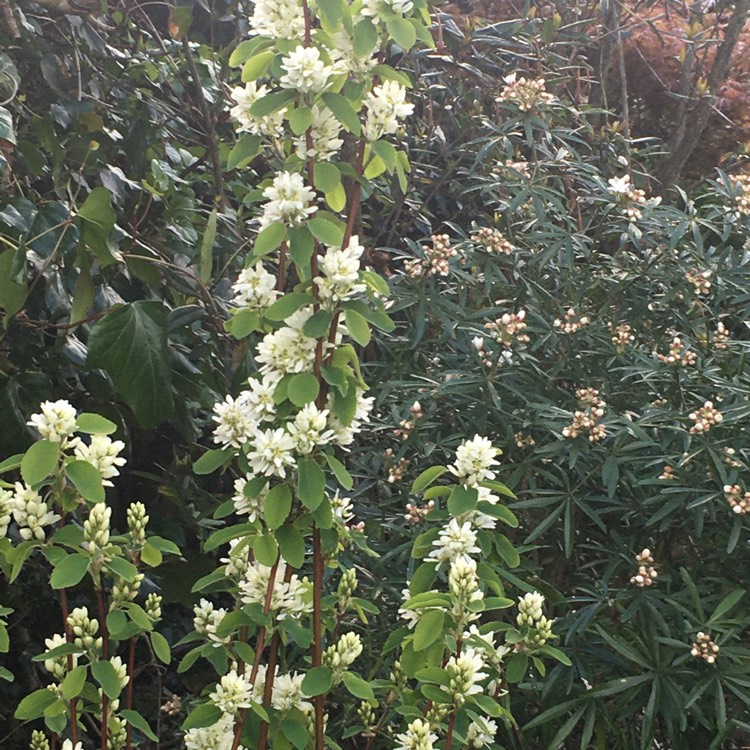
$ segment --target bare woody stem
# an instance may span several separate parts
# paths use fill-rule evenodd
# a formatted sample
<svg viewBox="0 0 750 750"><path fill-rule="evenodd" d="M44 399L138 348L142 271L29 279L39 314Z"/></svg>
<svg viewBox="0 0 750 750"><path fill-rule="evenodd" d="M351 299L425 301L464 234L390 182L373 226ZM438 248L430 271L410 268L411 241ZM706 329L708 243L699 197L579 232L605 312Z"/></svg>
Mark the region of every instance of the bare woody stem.
<svg viewBox="0 0 750 750"><path fill-rule="evenodd" d="M136 643L136 639L134 636L130 638L129 646L128 669L129 681L127 691L126 705L128 710L132 710L134 689L135 647ZM131 750L132 746L132 726L130 722L127 722L126 737L126 750Z"/></svg>
<svg viewBox="0 0 750 750"><path fill-rule="evenodd" d="M65 637L68 644L73 642L72 632L68 621L69 613L69 608L66 589L62 588L60 592L61 596L61 605ZM74 745L78 742L77 699L75 697L70 700L71 726L71 737ZM73 658L72 654L67 654L67 670L69 674L73 669Z"/></svg>
<svg viewBox="0 0 750 750"><path fill-rule="evenodd" d="M106 661L108 658L108 639L109 635L106 623L106 618L102 588L99 585L96 590L99 618L102 635L102 659ZM106 693L102 689L102 712L101 735L101 750L107 750L108 721L109 705L109 698Z"/></svg>

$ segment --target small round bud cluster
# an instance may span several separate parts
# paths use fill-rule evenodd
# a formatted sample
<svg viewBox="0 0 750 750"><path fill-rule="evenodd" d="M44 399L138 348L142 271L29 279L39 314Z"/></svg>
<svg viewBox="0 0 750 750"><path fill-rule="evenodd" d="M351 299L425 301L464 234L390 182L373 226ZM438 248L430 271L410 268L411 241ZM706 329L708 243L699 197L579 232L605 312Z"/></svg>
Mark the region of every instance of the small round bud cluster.
<svg viewBox="0 0 750 750"><path fill-rule="evenodd" d="M50 750L50 744L44 732L37 730L33 730L29 747L29 750Z"/></svg>
<svg viewBox="0 0 750 750"><path fill-rule="evenodd" d="M509 349L514 342L525 343L529 341L528 335L520 333L528 326L525 322L526 311L522 309L515 313L505 313L494 321L486 322L485 327L496 341Z"/></svg>
<svg viewBox="0 0 750 750"><path fill-rule="evenodd" d="M623 353L628 345L634 343L635 337L629 324L622 324L615 327L611 322L608 327L612 335L611 338L612 343L617 349L618 353Z"/></svg>
<svg viewBox="0 0 750 750"><path fill-rule="evenodd" d="M710 270L698 271L700 270L694 268L685 273L685 279L692 284L693 284L695 293L699 295L705 295L709 293L711 288L711 283L709 280L712 274Z"/></svg>
<svg viewBox="0 0 750 750"><path fill-rule="evenodd" d="M453 702L458 706L462 705L468 696L482 692L482 688L478 683L485 679L488 675L480 671L486 666L482 654L479 650L472 648L467 648L457 656L451 656L445 666L445 670L449 678L448 689L453 698Z"/></svg>
<svg viewBox="0 0 750 750"><path fill-rule="evenodd" d="M514 439L515 445L519 448L532 447L536 444L534 438L530 435L526 434L522 432L514 432Z"/></svg>
<svg viewBox="0 0 750 750"><path fill-rule="evenodd" d="M394 429L394 435L404 440L408 439L412 431L414 430L419 419L423 418L423 413L421 405L418 401L415 401L410 408L410 418L401 420L398 428Z"/></svg>
<svg viewBox="0 0 750 750"><path fill-rule="evenodd" d="M75 645L88 652L99 653L102 647L102 637L95 637L99 629L99 624L97 620L89 617L87 606L73 609L67 619L68 624L71 629L74 639Z"/></svg>
<svg viewBox="0 0 750 750"><path fill-rule="evenodd" d="M393 483L401 481L406 474L411 461L404 457L395 460L393 449L388 448L384 453L385 457L384 465L388 473L388 482Z"/></svg>
<svg viewBox="0 0 750 750"><path fill-rule="evenodd" d="M135 502L130 504L127 510L127 523L130 534L130 544L135 549L142 549L145 544L145 531L150 517L147 515L145 505L140 502Z"/></svg>
<svg viewBox="0 0 750 750"><path fill-rule="evenodd" d="M431 236L432 246L426 245L422 246L425 256L424 260L416 259L406 262L405 267L406 273L413 278L433 275L448 276L450 269L449 260L458 255L457 249L450 244L450 237L445 234Z"/></svg>
<svg viewBox="0 0 750 750"><path fill-rule="evenodd" d="M495 100L500 103L515 103L522 112L527 112L540 105L548 104L556 100L553 95L545 91L545 78L529 79L522 76L518 77L516 71L503 78L505 87Z"/></svg>
<svg viewBox="0 0 750 750"><path fill-rule="evenodd" d="M452 612L458 628L463 629L471 622L477 619L479 615L473 611L472 604L483 599L483 595L478 585L477 568L476 561L466 556L462 556L455 559L451 564L448 580L449 591L453 599L452 606Z"/></svg>
<svg viewBox="0 0 750 750"><path fill-rule="evenodd" d="M163 597L155 593L149 593L144 604L144 608L149 618L155 622L160 620L162 616L162 612L161 605Z"/></svg>
<svg viewBox="0 0 750 750"><path fill-rule="evenodd" d="M494 739L498 729L497 723L489 719L477 717L477 720L471 722L466 733L467 744L469 748L474 748L478 749L494 744Z"/></svg>
<svg viewBox="0 0 750 750"><path fill-rule="evenodd" d="M638 571L635 575L631 577L630 582L635 585L641 587L651 586L654 580L658 575L657 570L653 567L654 559L649 548L644 548L640 553L635 556L636 563L639 565Z"/></svg>
<svg viewBox="0 0 750 750"><path fill-rule="evenodd" d="M437 741L438 736L430 731L430 724L425 719L416 719L408 724L407 731L396 735L397 744L394 750L433 750L433 743Z"/></svg>
<svg viewBox="0 0 750 750"><path fill-rule="evenodd" d="M55 658L45 659L44 664L45 669L53 675L58 680L62 682L68 671L68 658L66 654ZM67 643L65 636L59 634L55 634L50 638L45 639L45 645L50 651ZM78 660L78 654L72 654L72 665L74 669L77 666Z"/></svg>
<svg viewBox="0 0 750 750"><path fill-rule="evenodd" d="M477 337L472 338L472 347L475 349L481 360L483 365L488 367L492 365L492 361L490 358L489 354L484 347L484 337L477 336Z"/></svg>
<svg viewBox="0 0 750 750"><path fill-rule="evenodd" d="M665 364L672 365L695 366L697 358L696 353L688 349L680 337L675 336L672 340L668 355L657 354L659 360Z"/></svg>
<svg viewBox="0 0 750 750"><path fill-rule="evenodd" d="M356 659L361 654L363 649L360 636L353 632L349 632L342 635L337 643L327 648L323 655L322 661L323 665L331 667L334 673L334 684L340 683L346 670Z"/></svg>
<svg viewBox="0 0 750 750"><path fill-rule="evenodd" d="M434 509L435 505L434 500L430 500L421 506L415 503L407 503L406 508L407 511L404 515L405 520L411 525L416 525L422 522L426 516L428 514Z"/></svg>
<svg viewBox="0 0 750 750"><path fill-rule="evenodd" d="M691 655L695 657L701 658L709 664L714 664L718 656L719 650L719 646L713 641L708 633L698 632L695 642L693 642L691 650Z"/></svg>
<svg viewBox="0 0 750 750"><path fill-rule="evenodd" d="M201 599L199 604L194 607L194 628L199 634L204 635L210 640L216 643L228 643L230 638L220 639L216 634L217 629L227 612L225 608L215 608L212 602L205 599Z"/></svg>
<svg viewBox="0 0 750 750"><path fill-rule="evenodd" d="M713 334L713 348L716 350L726 350L728 347L728 343L730 336L729 331L723 322L719 322Z"/></svg>
<svg viewBox="0 0 750 750"><path fill-rule="evenodd" d="M389 674L389 680L394 687L399 690L402 690L406 687L408 679L401 665L400 661L395 660Z"/></svg>
<svg viewBox="0 0 750 750"><path fill-rule="evenodd" d="M109 660L117 676L120 683L120 687L122 688L126 687L130 679L127 672L127 667L125 663L123 663L122 658L118 656L112 656Z"/></svg>
<svg viewBox="0 0 750 750"><path fill-rule="evenodd" d="M127 725L124 720L117 716L111 716L108 723L108 733L107 750L123 750L127 741ZM115 705L119 701L114 701Z"/></svg>
<svg viewBox="0 0 750 750"><path fill-rule="evenodd" d="M743 515L750 511L750 492L743 492L739 484L732 485L724 485L723 489L726 499L734 513L739 515Z"/></svg>
<svg viewBox="0 0 750 750"><path fill-rule="evenodd" d="M249 707L252 693L252 686L244 675L239 675L234 669L222 676L219 683L209 697L212 703L216 706L225 714L235 715L240 709Z"/></svg>
<svg viewBox="0 0 750 750"><path fill-rule="evenodd" d="M501 254L510 255L516 249L512 243L508 241L500 231L496 229L488 227L481 227L475 233L473 239L484 247L486 251L495 254Z"/></svg>
<svg viewBox="0 0 750 750"><path fill-rule="evenodd" d="M249 564L245 545L240 543L239 539L230 540L230 548L227 557L221 558L221 562L225 564L225 574L228 578L239 579L244 578L246 572ZM237 480L234 485L237 486L237 482L243 482L246 480Z"/></svg>
<svg viewBox="0 0 750 750"><path fill-rule="evenodd" d="M706 401L702 407L695 411L690 413L689 418L695 423L690 429L690 434L704 434L723 420L723 415L714 406L712 401Z"/></svg>
<svg viewBox="0 0 750 750"><path fill-rule="evenodd" d="M590 323L590 318L587 316L579 316L576 312L574 308L569 308L566 312L563 319L555 319L553 324L555 328L558 328L562 333L569 334L576 332Z"/></svg>
<svg viewBox="0 0 750 750"><path fill-rule="evenodd" d="M12 492L5 490L0 490L0 539L4 538L7 534L7 530L11 520L14 503Z"/></svg>
<svg viewBox="0 0 750 750"><path fill-rule="evenodd" d="M337 592L338 599L337 602L337 609L342 614L347 611L352 597L358 585L357 574L356 569L353 568L343 571L338 587Z"/></svg>
<svg viewBox="0 0 750 750"><path fill-rule="evenodd" d="M182 710L181 698L176 694L173 694L161 707L161 711L170 716L177 716Z"/></svg>
<svg viewBox="0 0 750 750"><path fill-rule="evenodd" d="M518 161L506 161L492 168L493 173L502 175L510 171L514 172L525 178L529 178L530 168L529 162L520 155L516 155Z"/></svg>
<svg viewBox="0 0 750 750"><path fill-rule="evenodd" d="M735 187L739 189L739 193L735 198L736 205L739 212L746 215L750 215L750 175L746 174L734 176L732 179Z"/></svg>
<svg viewBox="0 0 750 750"><path fill-rule="evenodd" d="M141 573L137 573L132 582L119 577L116 578L112 590L112 598L110 606L110 610L117 609L125 602L129 602L134 601L138 594L140 587L145 575Z"/></svg>
<svg viewBox="0 0 750 750"><path fill-rule="evenodd" d="M555 620L550 620L543 614L544 596L535 591L519 597L518 614L516 619L518 626L529 630L525 637L526 644L530 647L540 647L553 638L552 626Z"/></svg>
<svg viewBox="0 0 750 750"><path fill-rule="evenodd" d="M599 390L589 387L576 390L576 395L580 409L574 412L573 419L570 425L565 427L562 432L563 436L570 439L574 439L579 436L586 435L590 443L601 441L606 435L606 426L598 422L604 415L606 403L599 395Z"/></svg>
<svg viewBox="0 0 750 750"><path fill-rule="evenodd" d="M424 717L431 729L439 730L441 723L449 713L451 707L447 704L441 704L433 702L427 711Z"/></svg>
<svg viewBox="0 0 750 750"><path fill-rule="evenodd" d="M670 465L666 465L663 470L662 473L659 477L660 480L672 480L676 479L674 467Z"/></svg>
<svg viewBox="0 0 750 750"><path fill-rule="evenodd" d="M111 508L106 506L103 502L95 504L91 507L88 519L84 520L83 529L84 540L88 543L89 552L93 553L106 547L109 542L110 523L111 515Z"/></svg>
<svg viewBox="0 0 750 750"><path fill-rule="evenodd" d="M736 454L736 450L733 448L725 445L724 450L724 460L727 465L732 468L742 468L742 463L735 458Z"/></svg>
<svg viewBox="0 0 750 750"><path fill-rule="evenodd" d="M364 728L363 733L362 731L363 736L371 736L376 723L375 718L375 714L373 709L368 702L362 701L357 710L358 717Z"/></svg>

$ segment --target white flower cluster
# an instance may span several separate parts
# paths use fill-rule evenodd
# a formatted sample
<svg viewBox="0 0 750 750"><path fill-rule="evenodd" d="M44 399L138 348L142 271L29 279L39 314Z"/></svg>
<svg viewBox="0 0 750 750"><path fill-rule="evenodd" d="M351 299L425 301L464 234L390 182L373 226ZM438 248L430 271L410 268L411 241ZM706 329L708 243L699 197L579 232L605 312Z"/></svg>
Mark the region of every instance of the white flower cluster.
<svg viewBox="0 0 750 750"><path fill-rule="evenodd" d="M299 45L282 60L281 67L286 73L280 78L280 83L283 88L293 89L301 93L319 93L325 90L328 85L333 69L331 65L326 65L321 56L320 50L316 47Z"/></svg>
<svg viewBox="0 0 750 750"><path fill-rule="evenodd" d="M0 536L6 536L9 519L7 511L10 510L17 525L20 536L25 540L43 541L45 537L45 528L51 526L60 520L60 516L54 512L42 498L38 491L21 482L15 482L15 494L5 492L0 500Z"/></svg>
<svg viewBox="0 0 750 750"><path fill-rule="evenodd" d="M360 259L364 251L364 246L360 245L358 235L353 235L350 240L347 247L339 249L329 248L324 255L318 255L319 267L322 276L315 279L322 305L327 308L332 309L339 303L350 299L354 296L365 291L365 284L360 282Z"/></svg>
<svg viewBox="0 0 750 750"><path fill-rule="evenodd" d="M329 161L339 152L344 140L340 137L341 127L335 116L328 110L317 105L313 105L311 109L311 122L309 131L311 140L309 148L305 133L295 140L295 149L298 155L303 159L313 158L319 161Z"/></svg>
<svg viewBox="0 0 750 750"><path fill-rule="evenodd" d="M51 442L61 442L65 448L67 438L76 430L76 417L75 410L70 403L64 400L59 400L54 402L46 401L40 404L40 412L31 416L27 424L35 429L40 434L42 438Z"/></svg>
<svg viewBox="0 0 750 750"><path fill-rule="evenodd" d="M253 13L249 19L250 27L255 34L276 39L301 39L304 35L304 16L300 0L255 0Z"/></svg>
<svg viewBox="0 0 750 750"><path fill-rule="evenodd" d="M490 468L498 464L496 457L501 454L500 450L494 447L489 439L476 435L473 439L465 441L459 446L456 452L456 463L448 467L450 472L456 476L460 482L468 486L475 486L483 481L494 479L496 475Z"/></svg>
<svg viewBox="0 0 750 750"><path fill-rule="evenodd" d="M375 86L365 99L365 104L367 111L363 132L368 141L376 141L384 136L396 133L399 126L399 122L412 114L414 110L414 104L406 102L406 89L395 81L384 81L381 85Z"/></svg>
<svg viewBox="0 0 750 750"><path fill-rule="evenodd" d="M287 582L287 565L283 558L279 560L274 579L269 611L279 619L289 616L296 619L312 611L312 587L307 578L300 579L296 574L292 574ZM271 577L272 568L255 561L248 565L243 578L239 583L240 597L244 604L256 603L264 606Z"/></svg>
<svg viewBox="0 0 750 750"><path fill-rule="evenodd" d="M126 447L123 441L113 440L108 435L95 434L90 436L90 443L85 443L79 438L74 438L69 442L74 448L76 458L87 462L93 465L102 477L104 486L114 486L110 479L119 475L118 467L125 465L126 459L118 454Z"/></svg>
<svg viewBox="0 0 750 750"><path fill-rule="evenodd" d="M545 600L544 596L535 591L527 594L519 598L517 621L518 626L529 630L526 636L526 641L531 647L542 646L553 637L552 628L555 620L550 620L542 613Z"/></svg>
<svg viewBox="0 0 750 750"><path fill-rule="evenodd" d="M225 714L215 723L209 727L189 729L184 735L185 750L231 750L233 744L234 730L234 717L230 714ZM241 744L236 750L244 750Z"/></svg>
<svg viewBox="0 0 750 750"><path fill-rule="evenodd" d="M337 643L327 648L323 655L323 665L328 666L333 670L334 685L340 683L346 670L357 658L362 652L363 648L360 636L354 632L350 632L342 635Z"/></svg>
<svg viewBox="0 0 750 750"><path fill-rule="evenodd" d="M260 260L254 265L256 266L243 269L233 287L234 297L231 305L241 309L257 310L261 311L266 309L276 300L280 293L276 289L276 277L267 271Z"/></svg>
<svg viewBox="0 0 750 750"><path fill-rule="evenodd" d="M271 185L264 189L263 195L268 201L263 207L263 213L260 219L261 229L278 222L291 226L295 226L301 223L317 210L317 206L311 204L315 199L315 192L305 184L304 179L300 174L281 170L274 178Z"/></svg>
<svg viewBox="0 0 750 750"><path fill-rule="evenodd" d="M205 636L217 646L221 644L230 642L228 638L221 639L217 635L217 629L227 612L225 608L216 608L211 601L202 598L199 603L194 608L194 615L193 626L196 632Z"/></svg>
<svg viewBox="0 0 750 750"><path fill-rule="evenodd" d="M430 731L430 726L429 722L422 719L416 719L408 724L406 733L396 734L397 745L394 750L433 750L434 744L438 738L436 734Z"/></svg>
<svg viewBox="0 0 750 750"><path fill-rule="evenodd" d="M414 6L412 0L362 0L362 6L360 10L360 14L365 17L369 17L374 24L383 19L383 15L385 11L398 14L407 14L411 12Z"/></svg>
<svg viewBox="0 0 750 750"><path fill-rule="evenodd" d="M456 705L461 705L468 696L481 693L483 688L478 684L488 677L488 673L480 671L485 667L485 662L481 651L473 648L465 648L458 656L454 655L449 658L445 668L450 679L449 690Z"/></svg>
<svg viewBox="0 0 750 750"><path fill-rule="evenodd" d="M230 110L230 115L239 123L238 132L266 136L272 138L280 138L283 134L283 126L286 107L268 115L258 117L251 113L251 107L270 93L270 89L265 85L259 85L254 81L247 83L243 86L234 87L231 92L231 97L237 103Z"/></svg>

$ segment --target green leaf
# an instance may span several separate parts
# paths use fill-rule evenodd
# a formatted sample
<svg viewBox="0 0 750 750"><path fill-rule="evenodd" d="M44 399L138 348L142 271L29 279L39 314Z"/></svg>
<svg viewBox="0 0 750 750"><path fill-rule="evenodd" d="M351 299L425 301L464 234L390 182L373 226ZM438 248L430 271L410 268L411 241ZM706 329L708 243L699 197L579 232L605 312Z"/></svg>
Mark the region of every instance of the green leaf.
<svg viewBox="0 0 750 750"><path fill-rule="evenodd" d="M59 443L41 440L32 445L26 452L21 462L21 475L26 484L33 486L50 476L57 467L59 456Z"/></svg>
<svg viewBox="0 0 750 750"><path fill-rule="evenodd" d="M379 140L372 143L371 147L376 154L380 157L386 166L389 173L394 171L398 162L398 158L396 149L389 141Z"/></svg>
<svg viewBox="0 0 750 750"><path fill-rule="evenodd" d="M135 580L138 574L137 569L134 564L122 557L112 557L106 561L105 565L107 569L126 581L131 582Z"/></svg>
<svg viewBox="0 0 750 750"><path fill-rule="evenodd" d="M244 309L235 312L230 319L225 322L224 326L226 331L232 335L235 339L242 339L246 337L251 333L259 329L260 317L258 312L254 310Z"/></svg>
<svg viewBox="0 0 750 750"><path fill-rule="evenodd" d="M287 233L287 229L285 225L279 222L276 222L264 228L257 236L254 243L252 252L253 258L260 258L276 250L282 243L286 237Z"/></svg>
<svg viewBox="0 0 750 750"><path fill-rule="evenodd" d="M92 662L90 666L92 675L99 684L104 692L109 698L114 700L120 695L121 689L120 681L117 671L110 661L101 659L100 660Z"/></svg>
<svg viewBox="0 0 750 750"><path fill-rule="evenodd" d="M68 588L76 585L83 579L87 572L89 563L89 558L81 554L76 553L67 556L54 567L50 579L50 584L53 589L57 589Z"/></svg>
<svg viewBox="0 0 750 750"><path fill-rule="evenodd" d="M4 107L0 107L0 140L4 140L14 145L17 144L15 133L13 126L12 116L9 110Z"/></svg>
<svg viewBox="0 0 750 750"><path fill-rule="evenodd" d="M151 643L155 654L160 661L165 665L169 665L171 661L171 650L168 642L162 634L156 631L152 631L150 634Z"/></svg>
<svg viewBox="0 0 750 750"><path fill-rule="evenodd" d="M45 688L33 692L22 699L15 711L14 716L17 719L23 721L33 720L42 716L45 709L57 701L57 697L55 693Z"/></svg>
<svg viewBox="0 0 750 750"><path fill-rule="evenodd" d="M343 463L332 455L325 453L324 457L336 478L343 488L347 490L351 490L354 484L352 476L347 470Z"/></svg>
<svg viewBox="0 0 750 750"><path fill-rule="evenodd" d="M322 98L325 104L344 127L358 137L361 135L361 124L357 112L349 101L343 95L331 92L322 94Z"/></svg>
<svg viewBox="0 0 750 750"><path fill-rule="evenodd" d="M81 413L76 420L76 430L88 434L101 434L108 435L114 433L118 426L113 422L95 413Z"/></svg>
<svg viewBox="0 0 750 750"><path fill-rule="evenodd" d="M268 320L275 321L282 321L286 319L303 306L312 305L315 301L312 295L299 292L292 292L282 297L272 304L266 311L265 316Z"/></svg>
<svg viewBox="0 0 750 750"><path fill-rule="evenodd" d="M249 134L244 134L237 142L230 151L227 160L227 170L241 169L246 166L260 153L262 145L262 140L260 136Z"/></svg>
<svg viewBox="0 0 750 750"><path fill-rule="evenodd" d="M292 491L288 484L279 484L270 489L266 497L264 503L264 517L269 528L273 530L282 526L289 515L292 505Z"/></svg>
<svg viewBox="0 0 750 750"><path fill-rule="evenodd" d="M303 565L305 556L305 541L301 532L294 526L288 524L278 528L275 532L275 537L278 543L281 555L294 568L299 568Z"/></svg>
<svg viewBox="0 0 750 750"><path fill-rule="evenodd" d="M411 493L413 494L421 492L435 481L447 471L447 468L443 466L433 466L423 471L414 481L411 488Z"/></svg>
<svg viewBox="0 0 750 750"><path fill-rule="evenodd" d="M343 0L317 0L317 8L323 22L334 31L338 29L344 16L346 8L344 4Z"/></svg>
<svg viewBox="0 0 750 750"><path fill-rule="evenodd" d="M342 212L346 205L347 199L346 191L341 183L332 190L325 192L325 198L326 202L333 212Z"/></svg>
<svg viewBox="0 0 750 750"><path fill-rule="evenodd" d="M369 325L364 317L360 313L348 308L345 312L345 320L347 328L353 340L363 347L370 343L371 333Z"/></svg>
<svg viewBox="0 0 750 750"><path fill-rule="evenodd" d="M310 735L306 724L301 721L298 721L291 718L286 718L281 721L281 730L286 738L292 743L297 750L306 750L310 740ZM274 744L277 748L279 744L277 740Z"/></svg>
<svg viewBox="0 0 750 750"><path fill-rule="evenodd" d="M515 652L508 660L506 668L506 678L509 683L518 683L525 675L528 668L528 657L526 654L519 652Z"/></svg>
<svg viewBox="0 0 750 750"><path fill-rule="evenodd" d="M167 310L161 303L149 301L138 301L115 309L95 323L89 335L87 365L104 369L108 373L121 396L132 409L143 427L153 427L165 420L174 411L174 400L172 388L171 356L167 342Z"/></svg>
<svg viewBox="0 0 750 750"><path fill-rule="evenodd" d="M303 327L303 333L310 338L320 338L327 337L333 317L333 314L329 311L321 309L314 313L305 323Z"/></svg>
<svg viewBox="0 0 750 750"><path fill-rule="evenodd" d="M460 484L454 487L448 499L448 510L451 515L456 516L475 510L477 504L478 492L475 488L468 488Z"/></svg>
<svg viewBox="0 0 750 750"><path fill-rule="evenodd" d="M87 666L78 666L69 672L61 684L61 688L62 696L67 700L78 696L81 692L85 683L88 671Z"/></svg>
<svg viewBox="0 0 750 750"><path fill-rule="evenodd" d="M103 187L95 187L78 210L78 216L88 222L95 225L107 235L111 232L116 222L116 214L112 206L112 197L110 191Z"/></svg>
<svg viewBox="0 0 750 750"><path fill-rule="evenodd" d="M278 545L273 535L269 533L260 536L255 539L252 546L256 558L262 565L271 566L275 563L278 556Z"/></svg>
<svg viewBox="0 0 750 750"><path fill-rule="evenodd" d="M414 630L413 647L414 651L420 651L429 647L442 636L445 617L445 612L441 610L427 610L421 614L420 618Z"/></svg>
<svg viewBox="0 0 750 750"><path fill-rule="evenodd" d="M19 453L11 456L0 462L0 474L8 472L16 469L20 467L25 454Z"/></svg>
<svg viewBox="0 0 750 750"><path fill-rule="evenodd" d="M90 463L84 460L76 460L65 464L65 473L67 477L74 485L82 497L86 500L92 503L104 502L105 498L105 493L101 475L97 469Z"/></svg>
<svg viewBox="0 0 750 750"><path fill-rule="evenodd" d="M336 166L328 162L319 162L314 165L314 180L316 188L326 193L334 190L341 185L341 173Z"/></svg>
<svg viewBox="0 0 750 750"><path fill-rule="evenodd" d="M214 449L206 452L194 463L193 468L194 473L198 475L205 475L213 473L217 469L231 459L233 452L227 449Z"/></svg>
<svg viewBox="0 0 750 750"><path fill-rule="evenodd" d="M12 270L15 257L15 252L12 248L0 253L0 306L9 316L14 315L24 307L27 296L27 288L26 284L14 280L14 276Z"/></svg>
<svg viewBox="0 0 750 750"><path fill-rule="evenodd" d="M317 378L311 373L302 372L294 375L289 381L288 386L287 395L290 401L297 407L302 407L314 401L318 396L320 389L320 385Z"/></svg>
<svg viewBox="0 0 750 750"><path fill-rule="evenodd" d="M284 90L268 94L255 102L250 109L250 114L254 117L263 117L274 113L281 109L290 102L296 98L296 92L289 90Z"/></svg>
<svg viewBox="0 0 750 750"><path fill-rule="evenodd" d="M506 715L505 710L499 705L497 701L492 698L488 695L480 694L471 695L471 700L480 708L483 713L492 718L500 718Z"/></svg>
<svg viewBox="0 0 750 750"><path fill-rule="evenodd" d="M331 689L333 682L333 674L331 668L326 666L319 666L313 668L306 673L301 684L301 688L302 692L305 696L312 697L326 693Z"/></svg>
<svg viewBox="0 0 750 750"><path fill-rule="evenodd" d="M216 706L210 703L200 705L193 709L182 724L182 729L185 730L209 727L217 723L222 715L222 711Z"/></svg>
<svg viewBox="0 0 750 750"><path fill-rule="evenodd" d="M243 66L241 77L242 82L246 83L254 81L263 76L273 61L276 55L276 51L272 49L262 51L254 55L247 59Z"/></svg>
<svg viewBox="0 0 750 750"><path fill-rule="evenodd" d="M389 35L404 51L408 51L416 42L417 37L415 28L407 19L401 18L396 18L386 22L386 27Z"/></svg>
<svg viewBox="0 0 750 750"><path fill-rule="evenodd" d="M374 693L370 685L363 679L357 675L351 672L345 672L343 678L344 684L349 693L363 700L370 701L374 701L375 697Z"/></svg>
<svg viewBox="0 0 750 750"><path fill-rule="evenodd" d="M358 58L365 58L369 56L378 43L378 34L376 26L367 18L362 17L353 27L353 49L354 55Z"/></svg>
<svg viewBox="0 0 750 750"><path fill-rule="evenodd" d="M254 532L256 529L256 525L249 523L242 523L233 526L222 528L210 534L204 545L204 550L208 552L218 548L220 546L228 543L234 539L242 537Z"/></svg>
<svg viewBox="0 0 750 750"><path fill-rule="evenodd" d="M344 230L341 226L321 217L308 220L306 225L312 234L317 240L325 245L332 247L340 247L344 238Z"/></svg>
<svg viewBox="0 0 750 750"><path fill-rule="evenodd" d="M728 594L717 606L707 623L709 626L719 620L735 606L745 594L745 590L739 589Z"/></svg>
<svg viewBox="0 0 750 750"><path fill-rule="evenodd" d="M495 545L498 552L505 562L510 568L514 568L520 566L520 558L519 554L508 538L504 535L499 535L495 534L494 537Z"/></svg>
<svg viewBox="0 0 750 750"><path fill-rule="evenodd" d="M137 730L147 738L158 743L158 739L143 716L139 713L130 709L121 709L119 712L120 717L130 724Z"/></svg>
<svg viewBox="0 0 750 750"><path fill-rule="evenodd" d="M325 497L325 475L318 463L311 459L301 459L298 463L298 495L301 502L309 509L314 511L318 507Z"/></svg>
<svg viewBox="0 0 750 750"><path fill-rule="evenodd" d="M302 136L312 124L312 112L309 107L305 107L298 104L294 109L287 113L287 118L293 133L298 136Z"/></svg>
<svg viewBox="0 0 750 750"><path fill-rule="evenodd" d="M218 212L215 207L210 213L207 221L206 228L201 242L200 263L200 278L205 284L211 279L213 268L213 250L216 239L217 229L217 220Z"/></svg>
<svg viewBox="0 0 750 750"><path fill-rule="evenodd" d="M252 39L243 41L234 49L229 58L229 65L232 67L238 67L259 51L272 45L272 40L257 36Z"/></svg>

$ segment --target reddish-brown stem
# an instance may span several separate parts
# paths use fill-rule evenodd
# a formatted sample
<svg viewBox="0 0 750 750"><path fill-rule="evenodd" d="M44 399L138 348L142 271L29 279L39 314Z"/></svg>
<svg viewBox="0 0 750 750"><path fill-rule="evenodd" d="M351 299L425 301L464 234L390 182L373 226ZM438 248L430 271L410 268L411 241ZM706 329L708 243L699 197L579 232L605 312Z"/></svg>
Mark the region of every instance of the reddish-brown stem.
<svg viewBox="0 0 750 750"><path fill-rule="evenodd" d="M67 643L72 643L73 639L71 629L68 622L69 608L67 597L67 592L64 587L61 591L61 605L65 637ZM70 702L71 722L71 737L74 745L78 742L77 706L77 698L73 697ZM72 654L67 654L67 670L69 674L73 669L73 658Z"/></svg>
<svg viewBox="0 0 750 750"><path fill-rule="evenodd" d="M104 605L103 592L101 587L96 588L99 618L102 635L102 660L108 660L108 632ZM107 750L109 699L103 689L102 691L102 712L101 735L101 750Z"/></svg>
<svg viewBox="0 0 750 750"><path fill-rule="evenodd" d="M264 687L263 705L267 706L271 704L280 642L280 636L277 630L272 637L266 674L266 679ZM269 724L266 722L262 722L259 733L258 750L266 750L268 738Z"/></svg>
<svg viewBox="0 0 750 750"><path fill-rule="evenodd" d="M280 292L283 292L285 281L287 254L287 242L283 241L280 247L278 267L276 290Z"/></svg>
<svg viewBox="0 0 750 750"><path fill-rule="evenodd" d="M136 638L132 636L129 644L128 671L129 679L127 691L126 706L128 710L132 709L133 702L134 684L135 650ZM131 750L132 744L132 725L128 721L126 731L126 750Z"/></svg>
<svg viewBox="0 0 750 750"><path fill-rule="evenodd" d="M347 247L353 233L356 220L358 216L361 200L361 182L355 181L352 187L348 217L342 247ZM363 138L359 144L356 169L359 176L361 177L364 169L364 162L365 142Z"/></svg>
<svg viewBox="0 0 750 750"><path fill-rule="evenodd" d="M316 526L313 530L313 635L312 666L316 667L322 665L322 592L324 567L320 531ZM324 750L324 720L325 694L315 696L314 702L315 718L315 750Z"/></svg>
<svg viewBox="0 0 750 750"><path fill-rule="evenodd" d="M455 717L455 707L450 715L446 737L446 741L445 750L451 750L451 747L454 729Z"/></svg>

